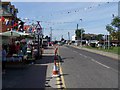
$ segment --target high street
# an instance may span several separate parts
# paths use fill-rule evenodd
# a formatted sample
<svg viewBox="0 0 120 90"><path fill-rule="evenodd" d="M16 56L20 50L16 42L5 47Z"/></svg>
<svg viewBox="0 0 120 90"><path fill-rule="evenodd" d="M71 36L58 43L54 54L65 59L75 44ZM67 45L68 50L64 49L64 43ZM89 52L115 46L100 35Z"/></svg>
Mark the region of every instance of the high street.
<svg viewBox="0 0 120 90"><path fill-rule="evenodd" d="M66 88L117 88L118 86L118 61L114 59L97 54L86 51L71 47L67 46L60 46L59 51L59 53L61 57L62 62L61 65L64 78L64 80Z"/></svg>

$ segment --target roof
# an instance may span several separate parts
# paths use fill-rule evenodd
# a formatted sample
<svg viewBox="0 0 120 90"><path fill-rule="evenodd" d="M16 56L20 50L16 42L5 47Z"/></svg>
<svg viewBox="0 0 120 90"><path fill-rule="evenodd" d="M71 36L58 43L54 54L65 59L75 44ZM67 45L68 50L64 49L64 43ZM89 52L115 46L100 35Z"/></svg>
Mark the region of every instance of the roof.
<svg viewBox="0 0 120 90"><path fill-rule="evenodd" d="M2 2L2 5L8 5L12 3L9 2Z"/></svg>

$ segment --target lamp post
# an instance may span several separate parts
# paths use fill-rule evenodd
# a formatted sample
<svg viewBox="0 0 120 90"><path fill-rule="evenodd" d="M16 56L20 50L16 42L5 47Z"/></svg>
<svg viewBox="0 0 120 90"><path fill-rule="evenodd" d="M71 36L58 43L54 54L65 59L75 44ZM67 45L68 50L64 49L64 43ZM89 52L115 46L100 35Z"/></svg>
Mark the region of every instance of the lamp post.
<svg viewBox="0 0 120 90"><path fill-rule="evenodd" d="M82 28L81 30L81 48L82 46ZM82 22L82 19L79 20Z"/></svg>
<svg viewBox="0 0 120 90"><path fill-rule="evenodd" d="M109 34L109 31L108 33L108 50L110 46Z"/></svg>
<svg viewBox="0 0 120 90"><path fill-rule="evenodd" d="M53 30L51 26L50 28L50 41L52 41L52 30Z"/></svg>

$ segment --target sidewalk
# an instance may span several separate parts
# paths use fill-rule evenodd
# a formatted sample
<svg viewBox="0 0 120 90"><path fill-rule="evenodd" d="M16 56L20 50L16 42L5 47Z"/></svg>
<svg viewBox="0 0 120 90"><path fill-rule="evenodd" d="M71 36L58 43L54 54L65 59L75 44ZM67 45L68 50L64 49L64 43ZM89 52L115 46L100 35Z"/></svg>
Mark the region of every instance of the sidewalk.
<svg viewBox="0 0 120 90"><path fill-rule="evenodd" d="M5 73L2 77L2 86L3 90L5 89L3 88L22 88L20 89L25 88L47 88L45 89L50 88L57 88L56 81L56 79L54 78L52 78L52 69L54 62L54 48L52 47L49 48L44 50L44 53L42 59L38 60L36 60L35 64L28 64L23 68L7 68L6 71L6 75Z"/></svg>
<svg viewBox="0 0 120 90"><path fill-rule="evenodd" d="M118 60L120 56L116 54L111 53L102 51L90 49L81 47L80 46L70 45L70 46L80 49L84 50L98 54L109 57L115 59L117 59Z"/></svg>

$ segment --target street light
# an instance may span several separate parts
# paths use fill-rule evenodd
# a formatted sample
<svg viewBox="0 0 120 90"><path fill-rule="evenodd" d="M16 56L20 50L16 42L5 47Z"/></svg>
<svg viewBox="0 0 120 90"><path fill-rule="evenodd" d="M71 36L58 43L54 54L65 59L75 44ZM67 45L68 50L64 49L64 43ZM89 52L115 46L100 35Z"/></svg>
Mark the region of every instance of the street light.
<svg viewBox="0 0 120 90"><path fill-rule="evenodd" d="M81 48L82 46L82 28L81 30ZM82 19L79 20L82 22Z"/></svg>

